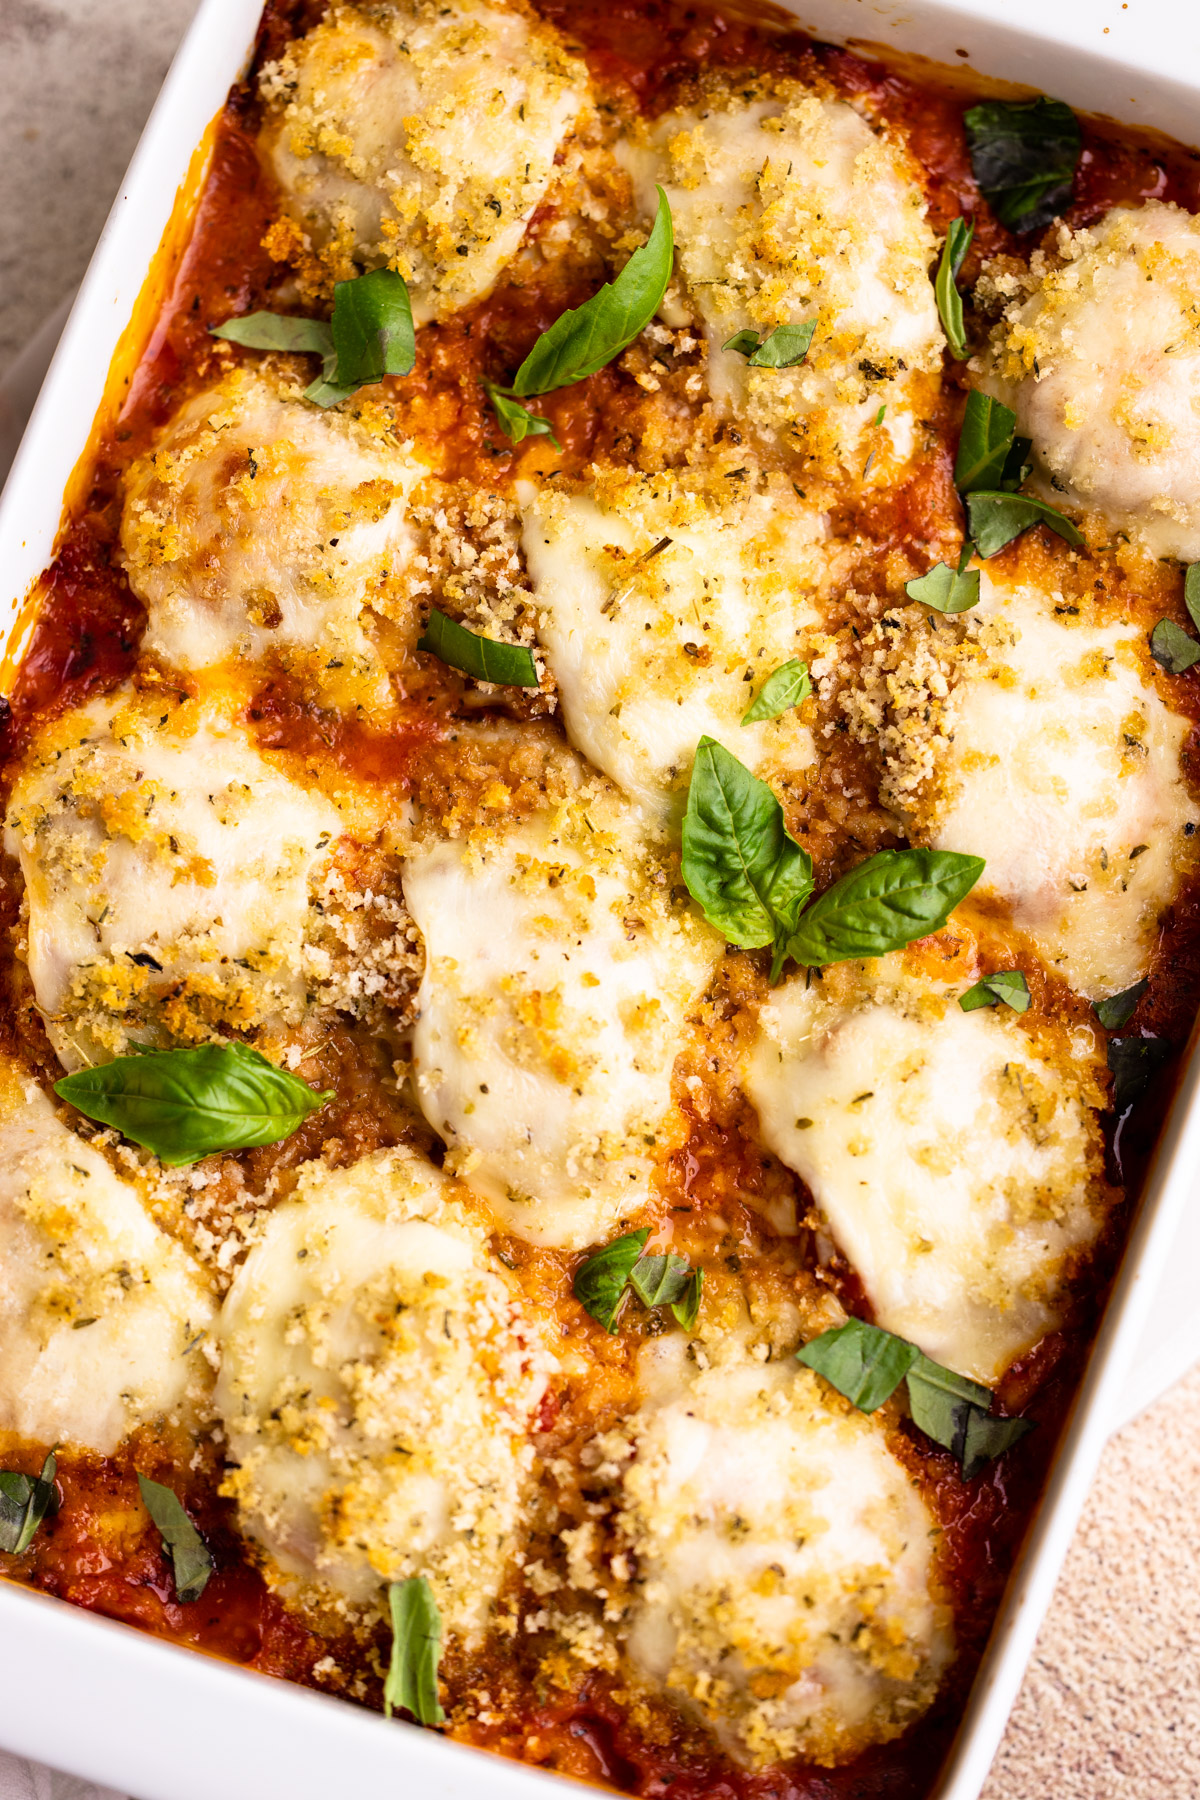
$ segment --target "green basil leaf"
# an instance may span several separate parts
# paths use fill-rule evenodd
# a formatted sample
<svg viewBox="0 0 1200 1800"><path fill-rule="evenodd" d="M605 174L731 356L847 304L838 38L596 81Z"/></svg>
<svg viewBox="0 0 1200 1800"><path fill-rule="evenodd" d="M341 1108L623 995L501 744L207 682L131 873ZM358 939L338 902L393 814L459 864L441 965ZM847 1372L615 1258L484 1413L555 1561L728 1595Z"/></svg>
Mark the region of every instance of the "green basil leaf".
<svg viewBox="0 0 1200 1800"><path fill-rule="evenodd" d="M67 1076L54 1083L55 1092L87 1117L113 1127L172 1167L188 1164L216 1151L235 1150L275 1143L291 1135L309 1114L332 1098L332 1091L318 1092L247 1045L237 1042L123 1057Z"/></svg>
<svg viewBox="0 0 1200 1800"><path fill-rule="evenodd" d="M640 1256L630 1272L629 1283L637 1297L648 1307L673 1305L680 1301L689 1285L691 1270L687 1258L671 1254Z"/></svg>
<svg viewBox="0 0 1200 1800"><path fill-rule="evenodd" d="M945 563L938 563L923 576L905 583L905 592L911 598L943 614L957 614L973 608L980 600L980 570L959 570Z"/></svg>
<svg viewBox="0 0 1200 1800"><path fill-rule="evenodd" d="M977 490L1000 488L1014 440L1016 413L989 395L973 389L968 392L955 467L954 480L959 493L965 495Z"/></svg>
<svg viewBox="0 0 1200 1800"><path fill-rule="evenodd" d="M387 375L404 376L410 374L415 364L415 337L409 292L403 277L390 269L382 268L335 285L331 327L337 358L335 380L340 386L374 384Z"/></svg>
<svg viewBox="0 0 1200 1800"><path fill-rule="evenodd" d="M476 678L493 684L536 687L540 684L533 652L525 646L510 644L474 633L433 607L425 632L417 642L417 650L434 655L444 663Z"/></svg>
<svg viewBox="0 0 1200 1800"><path fill-rule="evenodd" d="M714 739L704 736L697 747L682 830L682 872L685 883L709 922L731 942L747 949L774 945L776 957L771 979L776 979L804 903L812 891L812 863L807 853L787 832L781 806L769 786L758 779Z"/></svg>
<svg viewBox="0 0 1200 1800"><path fill-rule="evenodd" d="M1014 434L998 485L1000 490L1010 493L1016 493L1032 473L1032 464L1026 460L1032 448L1032 439Z"/></svg>
<svg viewBox="0 0 1200 1800"><path fill-rule="evenodd" d="M970 531L981 558L990 558L1024 531L1035 525L1044 525L1074 547L1083 546L1084 539L1074 524L1044 502L1027 496L1001 492L972 491L967 497Z"/></svg>
<svg viewBox="0 0 1200 1800"><path fill-rule="evenodd" d="M701 1302L703 1282L703 1269L697 1268L692 1271L678 1300L671 1304L671 1310L677 1322L688 1332L694 1330L698 1317Z"/></svg>
<svg viewBox="0 0 1200 1800"><path fill-rule="evenodd" d="M324 360L322 375L316 378L304 391L304 399L323 408L329 408L339 404L358 391L358 384L339 385L336 380L337 358L336 352L331 352Z"/></svg>
<svg viewBox="0 0 1200 1800"><path fill-rule="evenodd" d="M1031 102L989 101L967 110L964 119L973 171L978 185L999 219L1019 234L1043 228L1068 207L1082 146L1080 126L1069 106L1043 96Z"/></svg>
<svg viewBox="0 0 1200 1800"><path fill-rule="evenodd" d="M972 1406L968 1408L961 1439L953 1448L961 1463L964 1480L973 1479L988 1462L996 1459L1036 1428L1036 1421L1021 1417L995 1417L982 1408Z"/></svg>
<svg viewBox="0 0 1200 1800"><path fill-rule="evenodd" d="M530 411L508 396L492 382L485 380L483 384L502 431L516 444L520 444L527 436L546 435L555 449L561 452L561 447L555 435L551 421Z"/></svg>
<svg viewBox="0 0 1200 1800"><path fill-rule="evenodd" d="M770 674L740 721L742 726L778 718L784 713L800 705L812 692L807 662L792 658Z"/></svg>
<svg viewBox="0 0 1200 1800"><path fill-rule="evenodd" d="M625 1289L650 1233L644 1228L616 1239L579 1266L573 1280L573 1292L586 1311L612 1336L616 1331L616 1318Z"/></svg>
<svg viewBox="0 0 1200 1800"><path fill-rule="evenodd" d="M1157 623L1151 635L1150 646L1152 656L1169 674L1181 674L1193 666L1200 658L1200 644L1175 622L1164 618Z"/></svg>
<svg viewBox="0 0 1200 1800"><path fill-rule="evenodd" d="M1002 1002L1019 1013L1027 1012L1031 999L1026 977L1021 970L1005 970L984 977L960 997L959 1006L965 1013Z"/></svg>
<svg viewBox="0 0 1200 1800"><path fill-rule="evenodd" d="M1148 986L1148 979L1142 979L1127 989L1094 1004L1094 1010L1100 1023L1108 1030L1118 1030L1130 1020Z"/></svg>
<svg viewBox="0 0 1200 1800"><path fill-rule="evenodd" d="M0 1552L19 1556L26 1550L44 1519L58 1512L59 1500L55 1485L56 1457L52 1451L45 1459L40 1477L30 1477L14 1471L0 1471Z"/></svg>
<svg viewBox="0 0 1200 1800"><path fill-rule="evenodd" d="M956 279L974 236L975 224L959 216L949 224L935 283L935 297L942 324L952 355L958 360L966 360L969 354L964 328L962 298L956 284Z"/></svg>
<svg viewBox="0 0 1200 1800"><path fill-rule="evenodd" d="M137 1478L143 1503L159 1533L172 1561L177 1600L182 1603L193 1602L201 1596L213 1571L212 1558L201 1536L188 1516L176 1494L169 1488L138 1474Z"/></svg>
<svg viewBox="0 0 1200 1800"><path fill-rule="evenodd" d="M440 1704L438 1680L442 1632L441 1616L428 1581L423 1575L389 1584L389 1605L393 1635L390 1661L384 1688L385 1713L389 1718L397 1707L409 1713L422 1725L441 1725L446 1717Z"/></svg>
<svg viewBox="0 0 1200 1800"><path fill-rule="evenodd" d="M906 1378L912 1421L934 1442L951 1451L959 1461L965 1479L971 1479L987 1461L993 1459L1034 1428L1032 1421L1024 1419L998 1419L990 1416L991 1394L986 1387L967 1379L919 1354Z"/></svg>
<svg viewBox="0 0 1200 1800"><path fill-rule="evenodd" d="M976 884L985 866L983 859L958 853L919 849L898 849L879 852L841 878L805 911L787 948L794 960L809 966L822 966L839 961L882 956L941 928L955 907Z"/></svg>
<svg viewBox="0 0 1200 1800"><path fill-rule="evenodd" d="M1200 630L1200 562L1189 566L1185 573L1184 592L1185 606L1194 625Z"/></svg>
<svg viewBox="0 0 1200 1800"><path fill-rule="evenodd" d="M250 348L291 353L313 353L323 356L333 353L334 343L331 326L325 321L277 314L267 311L258 311L252 314L232 319L217 327L210 328L210 335Z"/></svg>
<svg viewBox="0 0 1200 1800"><path fill-rule="evenodd" d="M1150 1086L1156 1073L1172 1056L1172 1046L1168 1040L1152 1036L1130 1036L1111 1039L1108 1044L1107 1065L1113 1076L1113 1108L1119 1114L1124 1114Z"/></svg>
<svg viewBox="0 0 1200 1800"><path fill-rule="evenodd" d="M777 327L760 341L759 334L752 330L739 331L721 347L745 355L750 367L785 368L796 366L803 362L810 348L818 320L814 318L795 325L787 324Z"/></svg>
<svg viewBox="0 0 1200 1800"><path fill-rule="evenodd" d="M888 1400L920 1355L915 1346L876 1326L852 1317L843 1325L825 1332L802 1347L797 1353L797 1360L819 1373L859 1409L870 1414Z"/></svg>
<svg viewBox="0 0 1200 1800"><path fill-rule="evenodd" d="M594 374L624 350L654 317L663 298L673 270L674 244L671 211L665 194L660 186L657 214L647 243L633 253L621 273L580 307L563 313L534 345L518 371L511 388L521 398L545 394Z"/></svg>

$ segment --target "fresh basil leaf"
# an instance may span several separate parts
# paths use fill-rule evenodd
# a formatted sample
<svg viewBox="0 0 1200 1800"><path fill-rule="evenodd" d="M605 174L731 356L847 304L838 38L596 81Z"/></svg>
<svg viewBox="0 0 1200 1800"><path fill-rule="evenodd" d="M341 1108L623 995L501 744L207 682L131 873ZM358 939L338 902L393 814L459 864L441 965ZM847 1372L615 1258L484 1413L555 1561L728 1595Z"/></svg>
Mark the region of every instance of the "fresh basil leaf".
<svg viewBox="0 0 1200 1800"><path fill-rule="evenodd" d="M671 1304L671 1310L676 1320L682 1328L690 1332L695 1328L700 1310L703 1282L703 1269L697 1268L692 1271L679 1298Z"/></svg>
<svg viewBox="0 0 1200 1800"><path fill-rule="evenodd" d="M973 607L979 602L981 591L979 570L956 569L946 563L938 563L923 576L905 583L905 592L911 598L944 614L958 614ZM967 545L968 554L973 546Z"/></svg>
<svg viewBox="0 0 1200 1800"><path fill-rule="evenodd" d="M960 1007L965 1013L1003 1002L1019 1014L1028 1010L1031 999L1026 977L1021 970L1005 970L984 977L958 999Z"/></svg>
<svg viewBox="0 0 1200 1800"><path fill-rule="evenodd" d="M778 718L784 713L800 705L812 692L807 662L792 658L770 674L740 721L742 726Z"/></svg>
<svg viewBox="0 0 1200 1800"><path fill-rule="evenodd" d="M358 384L339 385L334 378L336 373L337 363L336 353L332 353L325 358L322 375L316 378L304 391L304 399L325 409L338 405L358 391Z"/></svg>
<svg viewBox="0 0 1200 1800"><path fill-rule="evenodd" d="M910 1409L914 1423L934 1442L951 1451L961 1465L964 1479L971 1479L987 1461L993 1459L1034 1428L1028 1419L1000 1419L990 1416L991 1394L986 1387L967 1379L919 1354L906 1377Z"/></svg>
<svg viewBox="0 0 1200 1800"><path fill-rule="evenodd" d="M1043 525L1074 546L1083 546L1084 539L1074 524L1044 502L1027 496L998 491L972 491L967 498L970 532L981 558L988 559L1031 526Z"/></svg>
<svg viewBox="0 0 1200 1800"><path fill-rule="evenodd" d="M617 1312L631 1274L650 1235L647 1227L616 1239L582 1263L576 1271L573 1281L573 1292L586 1311L611 1335L615 1335Z"/></svg>
<svg viewBox="0 0 1200 1800"><path fill-rule="evenodd" d="M1124 1114L1149 1087L1158 1071L1172 1056L1172 1046L1168 1040L1153 1036L1130 1036L1111 1039L1108 1044L1107 1065L1114 1078L1112 1104L1117 1114Z"/></svg>
<svg viewBox="0 0 1200 1800"><path fill-rule="evenodd" d="M484 380L483 384L502 431L516 444L520 444L527 436L546 435L556 450L561 451L561 447L555 435L551 421L529 410L508 396L492 382Z"/></svg>
<svg viewBox="0 0 1200 1800"><path fill-rule="evenodd" d="M397 1707L409 1713L422 1725L441 1725L446 1718L439 1699L438 1672L441 1650L442 1620L428 1580L422 1575L389 1584L389 1605L393 1635L390 1661L384 1688L385 1713L389 1718Z"/></svg>
<svg viewBox="0 0 1200 1800"><path fill-rule="evenodd" d="M579 308L566 311L539 338L520 367L512 385L513 393L522 398L545 394L594 374L624 350L654 317L663 298L673 270L674 244L671 211L665 194L660 186L657 214L647 243L633 253L623 270Z"/></svg>
<svg viewBox="0 0 1200 1800"><path fill-rule="evenodd" d="M704 736L697 747L682 830L682 872L685 883L709 922L731 942L747 949L774 945L773 980L777 979L790 936L795 930L803 904L812 891L812 863L807 853L787 832L781 806L769 786L758 779L714 739Z"/></svg>
<svg viewBox="0 0 1200 1800"><path fill-rule="evenodd" d="M870 1414L888 1400L920 1355L916 1346L876 1326L852 1317L844 1325L828 1330L802 1347L797 1353L797 1360L819 1373L859 1409Z"/></svg>
<svg viewBox="0 0 1200 1800"><path fill-rule="evenodd" d="M967 1411L962 1437L952 1447L961 1464L964 1479L972 1480L988 1462L996 1459L1036 1428L1036 1421L1021 1417L997 1417L982 1408L971 1406Z"/></svg>
<svg viewBox="0 0 1200 1800"><path fill-rule="evenodd" d="M252 314L232 319L217 327L210 327L210 335L250 348L291 353L311 353L326 356L334 352L334 340L330 325L326 321L281 315L267 311L258 311Z"/></svg>
<svg viewBox="0 0 1200 1800"><path fill-rule="evenodd" d="M407 282L393 270L382 268L335 285L331 327L337 358L335 381L340 385L372 385L387 375L407 376L415 365L415 334Z"/></svg>
<svg viewBox="0 0 1200 1800"><path fill-rule="evenodd" d="M177 1598L181 1603L191 1603L201 1596L213 1571L212 1556L174 1491L137 1473L137 1477L143 1503L162 1539L164 1548L169 1552L172 1564Z"/></svg>
<svg viewBox="0 0 1200 1800"><path fill-rule="evenodd" d="M1150 640L1151 655L1169 674L1181 674L1193 666L1200 658L1200 644L1175 622L1164 618L1155 625Z"/></svg>
<svg viewBox="0 0 1200 1800"><path fill-rule="evenodd" d="M808 353L816 329L817 319L813 318L797 325L787 324L777 327L760 341L759 334L752 330L739 331L721 347L732 350L746 357L749 366L778 369L796 366L803 362Z"/></svg>
<svg viewBox="0 0 1200 1800"><path fill-rule="evenodd" d="M319 1092L243 1043L235 1042L124 1057L68 1075L54 1084L55 1092L89 1118L110 1125L172 1166L185 1165L217 1151L237 1150L275 1143L291 1135L308 1115L332 1098L332 1091Z"/></svg>
<svg viewBox="0 0 1200 1800"><path fill-rule="evenodd" d="M1032 472L1032 464L1026 460L1032 448L1032 440L1024 436L1014 435L1006 457L1000 479L997 485L1000 490L1009 493L1017 492Z"/></svg>
<svg viewBox="0 0 1200 1800"><path fill-rule="evenodd" d="M689 1284L691 1271L687 1258L672 1254L658 1254L640 1257L630 1272L629 1283L637 1297L648 1307L672 1306L681 1300Z"/></svg>
<svg viewBox="0 0 1200 1800"><path fill-rule="evenodd" d="M1185 573L1184 590L1185 606L1194 625L1200 630L1200 562L1189 566Z"/></svg>
<svg viewBox="0 0 1200 1800"><path fill-rule="evenodd" d="M1118 1030L1130 1020L1148 986L1148 979L1142 979L1127 989L1094 1004L1094 1010L1100 1023L1108 1030Z"/></svg>
<svg viewBox="0 0 1200 1800"><path fill-rule="evenodd" d="M1068 207L1083 142L1078 121L1066 104L1043 96L1031 102L987 101L970 108L963 117L975 180L999 219L1018 234L1045 227Z"/></svg>
<svg viewBox="0 0 1200 1800"><path fill-rule="evenodd" d="M974 222L958 217L949 224L935 283L935 297L942 324L952 355L958 360L966 360L969 354L964 328L962 297L956 285L956 280L973 238L975 230Z"/></svg>
<svg viewBox="0 0 1200 1800"><path fill-rule="evenodd" d="M425 632L418 640L416 649L433 655L446 664L483 681L498 685L538 687L539 677L533 653L526 646L510 644L474 633L433 607Z"/></svg>
<svg viewBox="0 0 1200 1800"><path fill-rule="evenodd" d="M59 1500L55 1485L56 1457L52 1451L45 1459L40 1477L32 1477L13 1471L0 1471L0 1552L19 1556L26 1550L44 1519L58 1512Z"/></svg>
<svg viewBox="0 0 1200 1800"><path fill-rule="evenodd" d="M941 928L953 910L977 882L986 864L979 857L926 849L898 849L879 852L841 878L804 912L786 950L802 965L822 966L839 961L882 956Z"/></svg>
<svg viewBox="0 0 1200 1800"><path fill-rule="evenodd" d="M1016 413L1001 402L978 390L973 389L968 392L954 474L955 486L963 496L976 490L999 488L1014 440Z"/></svg>

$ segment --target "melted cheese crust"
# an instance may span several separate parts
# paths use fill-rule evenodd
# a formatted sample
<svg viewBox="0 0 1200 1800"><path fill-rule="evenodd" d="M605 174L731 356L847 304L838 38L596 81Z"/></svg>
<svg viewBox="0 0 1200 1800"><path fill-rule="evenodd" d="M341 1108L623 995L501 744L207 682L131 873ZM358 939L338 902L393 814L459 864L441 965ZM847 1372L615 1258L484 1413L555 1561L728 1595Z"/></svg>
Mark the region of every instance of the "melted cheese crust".
<svg viewBox="0 0 1200 1800"><path fill-rule="evenodd" d="M556 154L586 100L586 70L565 52L557 32L521 8L467 0L439 6L431 0L407 0L384 8L337 4L326 19L265 70L260 87L274 116L264 134L264 152L293 218L316 247L333 279L347 279L369 267L388 265L408 280L416 322L439 319L485 294L519 246L529 219L551 185Z"/></svg>
<svg viewBox="0 0 1200 1800"><path fill-rule="evenodd" d="M806 1182L835 1240L861 1280L879 1325L918 1344L931 1358L991 1387L1018 1356L1060 1322L1062 1300L1074 1263L1093 1241L1104 1216L1103 1145L1095 1109L1105 1104L1103 1047L1089 1028L1033 1036L1005 1005L963 1013L957 993L904 974L898 955L873 963L840 965L807 989L801 976L788 980L761 1009L758 1037L745 1060L744 1077L767 1145Z"/></svg>
<svg viewBox="0 0 1200 1800"><path fill-rule="evenodd" d="M483 1234L452 1181L412 1152L396 1148L333 1172L316 1163L304 1169L294 1197L276 1209L225 1299L219 1324L222 1363L216 1398L234 1464L224 1490L237 1501L242 1528L264 1551L268 1576L306 1604L380 1604L385 1583L426 1575L449 1632L475 1639L492 1613L512 1555L533 1454L527 1432L552 1364L517 1306L510 1281L483 1249Z"/></svg>
<svg viewBox="0 0 1200 1800"><path fill-rule="evenodd" d="M133 1183L118 1178L102 1154L67 1129L46 1094L8 1057L0 1060L0 1296L0 1428L38 1443L80 1445L108 1456L137 1425L184 1420L192 1425L212 1383L202 1343L213 1319L214 1305L197 1266L149 1217Z"/></svg>

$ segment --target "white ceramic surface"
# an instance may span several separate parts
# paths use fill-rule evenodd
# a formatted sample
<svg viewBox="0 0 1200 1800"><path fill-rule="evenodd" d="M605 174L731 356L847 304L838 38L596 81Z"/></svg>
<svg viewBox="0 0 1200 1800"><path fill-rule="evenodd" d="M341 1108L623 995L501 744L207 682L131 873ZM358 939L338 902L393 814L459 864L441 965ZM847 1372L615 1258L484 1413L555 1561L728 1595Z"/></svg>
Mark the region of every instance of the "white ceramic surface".
<svg viewBox="0 0 1200 1800"><path fill-rule="evenodd" d="M151 1800L323 1800L347 1790L402 1792L407 1800L531 1800L577 1787L309 1693L181 1651L44 1597L0 1584L0 1733L12 1749ZM1194 1299L1184 1280L1200 1228L1177 1250L1200 1167L1200 1061L1194 1055L1157 1160L1145 1206L1037 1523L1015 1575L937 1800L977 1800L1111 1424L1137 1411L1157 1391L1158 1371L1177 1370ZM0 621L14 617L22 595L50 556L64 485L89 433L107 370L194 148L244 58L261 0L205 0L155 108L68 322L0 507ZM876 41L1049 91L1087 111L1103 112L1195 141L1200 135L1200 11L1191 0L908 0L791 0L800 21L826 39ZM1133 1387L1128 1382L1153 1307L1157 1329Z"/></svg>

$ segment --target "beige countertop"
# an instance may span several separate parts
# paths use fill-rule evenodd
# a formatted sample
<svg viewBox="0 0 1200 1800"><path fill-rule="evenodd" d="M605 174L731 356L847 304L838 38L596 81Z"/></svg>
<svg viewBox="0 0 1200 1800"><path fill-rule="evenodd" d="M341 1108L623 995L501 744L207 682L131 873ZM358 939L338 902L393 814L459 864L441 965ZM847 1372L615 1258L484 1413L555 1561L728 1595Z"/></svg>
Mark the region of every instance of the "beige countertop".
<svg viewBox="0 0 1200 1800"><path fill-rule="evenodd" d="M1200 1794L1200 1374L1199 1369L1110 1443L989 1783L984 1800L1193 1800ZM180 34L195 9L195 0L0 0L0 370L78 280ZM51 1792L40 1777L29 1795Z"/></svg>

